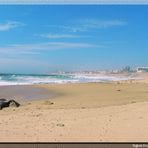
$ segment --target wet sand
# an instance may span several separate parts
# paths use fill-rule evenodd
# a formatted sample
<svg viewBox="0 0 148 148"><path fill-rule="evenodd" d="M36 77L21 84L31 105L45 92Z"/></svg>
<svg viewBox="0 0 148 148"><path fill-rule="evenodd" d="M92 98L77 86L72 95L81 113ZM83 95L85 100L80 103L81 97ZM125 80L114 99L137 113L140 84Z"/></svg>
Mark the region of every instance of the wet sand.
<svg viewBox="0 0 148 148"><path fill-rule="evenodd" d="M41 99L47 98L51 98L51 99L55 96L54 92L52 92L44 88L38 87L36 87L32 85L15 85L13 86L0 86L0 98L5 98L9 100L10 99L14 99L19 102L24 104L25 103L29 102L30 101Z"/></svg>
<svg viewBox="0 0 148 148"><path fill-rule="evenodd" d="M114 83L106 84L98 83L76 84L61 84L39 85L33 86L36 88L45 88L57 95L51 97L46 97L43 99L30 102L27 102L18 108L5 108L0 111L0 115L1 119L0 124L1 132L0 137L0 141L8 141L39 142L46 142L63 141L67 142L94 141L114 142L121 141L148 141L148 115L147 117L148 109L148 83L139 82L129 83Z"/></svg>

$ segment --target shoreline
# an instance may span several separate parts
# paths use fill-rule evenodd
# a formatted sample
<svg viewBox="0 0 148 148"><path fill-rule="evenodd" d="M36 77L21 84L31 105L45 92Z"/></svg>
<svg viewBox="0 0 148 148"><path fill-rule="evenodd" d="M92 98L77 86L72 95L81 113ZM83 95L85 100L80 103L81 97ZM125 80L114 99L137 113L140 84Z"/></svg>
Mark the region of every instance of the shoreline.
<svg viewBox="0 0 148 148"><path fill-rule="evenodd" d="M19 101L24 105L28 103L36 102L52 101L56 102L56 105L58 102L58 106L54 105L54 107L59 108L57 107L61 105L60 109L61 108L69 107L70 108L85 108L85 107L89 108L93 108L111 106L130 104L133 103L146 101L148 100L147 95L148 78L143 80L125 80L113 82L97 82L79 83L53 84L45 84L23 85L18 85L0 86L0 98L13 99L17 101ZM139 92L140 88L142 92L147 97L136 96L136 92L139 96ZM132 94L128 94L128 98L125 93L131 93L132 90ZM117 97L118 97L124 100L118 100ZM73 101L74 99L79 102L78 103L74 101ZM70 106L66 103L71 103L71 105ZM97 105L98 101L99 101L100 105ZM6 95L7 96L3 95L7 91ZM64 105L65 103L69 106ZM103 98L100 100L98 99ZM98 95L97 93L98 90ZM87 104L89 103L90 105Z"/></svg>
<svg viewBox="0 0 148 148"><path fill-rule="evenodd" d="M55 95L57 95L52 92L44 88L38 87L36 87L36 85L11 85L7 86L0 86L0 98L10 99L14 99L14 100L18 101L23 104L31 101L44 99L46 97L51 98L55 96Z"/></svg>
<svg viewBox="0 0 148 148"><path fill-rule="evenodd" d="M0 77L0 86L7 86L26 85L30 85L47 84L66 84L73 83L71 84L80 83L114 83L128 81L140 81L140 80L144 82L143 80L145 80L148 76L148 74L146 73L129 73L125 72L127 73L108 73L104 74L98 73L83 73L65 74L52 74L46 75L36 74L1 74Z"/></svg>

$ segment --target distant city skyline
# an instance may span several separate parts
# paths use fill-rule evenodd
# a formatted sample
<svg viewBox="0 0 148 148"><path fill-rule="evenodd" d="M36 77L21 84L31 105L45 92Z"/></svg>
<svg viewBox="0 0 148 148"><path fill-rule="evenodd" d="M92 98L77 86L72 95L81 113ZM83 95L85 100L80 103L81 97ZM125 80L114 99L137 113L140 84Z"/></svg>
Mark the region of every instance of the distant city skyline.
<svg viewBox="0 0 148 148"><path fill-rule="evenodd" d="M107 70L121 69L126 66L130 66L134 68L144 66L148 66L148 36L148 22L147 18L148 14L148 5L0 5L0 66L0 73L48 73L58 71Z"/></svg>

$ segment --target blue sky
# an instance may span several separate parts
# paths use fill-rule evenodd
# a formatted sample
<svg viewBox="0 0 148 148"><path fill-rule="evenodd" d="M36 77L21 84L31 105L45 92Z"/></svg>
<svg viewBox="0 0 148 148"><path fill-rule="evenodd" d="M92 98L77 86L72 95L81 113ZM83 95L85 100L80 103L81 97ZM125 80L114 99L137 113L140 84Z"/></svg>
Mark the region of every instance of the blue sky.
<svg viewBox="0 0 148 148"><path fill-rule="evenodd" d="M148 12L148 5L74 5L10 5L0 5L0 72L23 73L47 73L61 70L64 71L87 70L94 70L119 69L127 65L134 67L141 66L148 66L148 18L147 20Z"/></svg>

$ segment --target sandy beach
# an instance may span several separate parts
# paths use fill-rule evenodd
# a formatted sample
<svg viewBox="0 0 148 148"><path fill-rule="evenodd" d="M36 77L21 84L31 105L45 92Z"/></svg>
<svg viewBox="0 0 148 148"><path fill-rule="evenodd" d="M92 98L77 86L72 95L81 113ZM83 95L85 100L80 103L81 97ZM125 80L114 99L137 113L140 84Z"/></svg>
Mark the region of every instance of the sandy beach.
<svg viewBox="0 0 148 148"><path fill-rule="evenodd" d="M38 88L43 88L56 95L54 95L40 99L34 100L28 100L22 103L21 107L15 108L11 107L0 110L0 130L1 128L0 141L3 142L46 142L78 142L83 141L100 142L104 141L104 142L143 141L148 141L148 118L147 114L148 110L148 85L147 81L133 81L135 82L113 83L96 83L74 84L57 84L35 85L31 87ZM0 93L3 91L0 89Z"/></svg>

